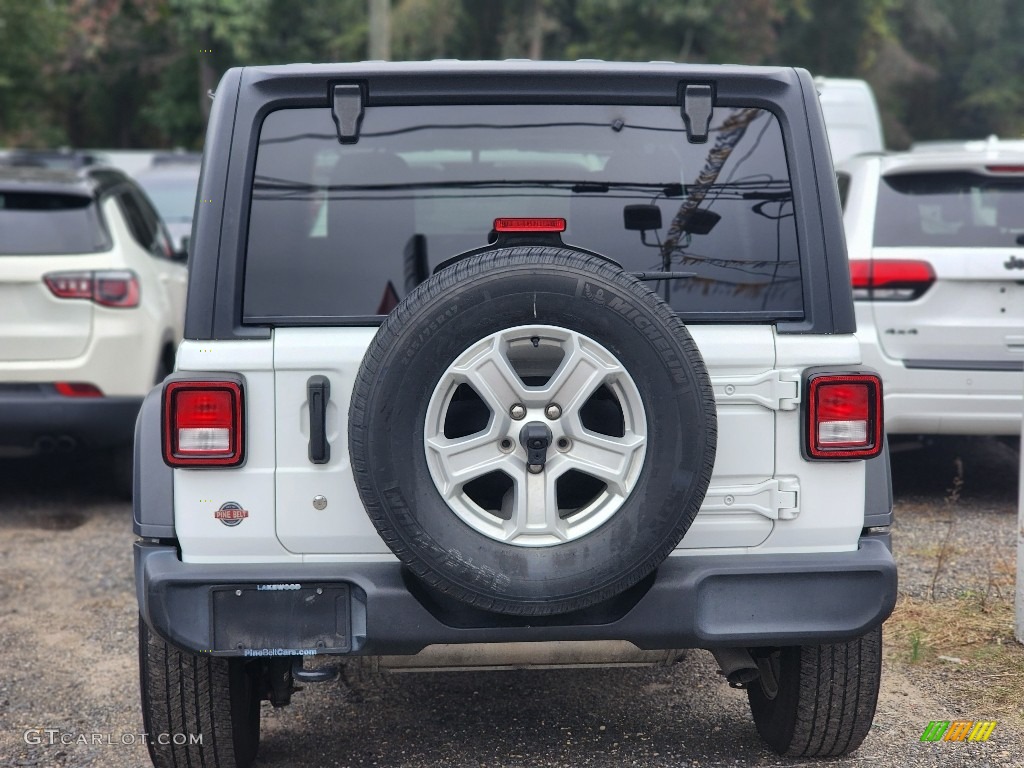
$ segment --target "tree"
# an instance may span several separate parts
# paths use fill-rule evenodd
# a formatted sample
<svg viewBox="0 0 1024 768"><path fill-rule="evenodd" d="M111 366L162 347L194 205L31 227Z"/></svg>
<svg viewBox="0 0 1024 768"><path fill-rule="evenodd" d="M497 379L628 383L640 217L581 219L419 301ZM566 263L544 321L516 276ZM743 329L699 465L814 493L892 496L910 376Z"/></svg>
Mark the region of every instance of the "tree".
<svg viewBox="0 0 1024 768"><path fill-rule="evenodd" d="M984 10L959 0L606 0L391 0L391 54L397 59L598 58L608 60L660 60L805 66L814 74L867 78L879 99L889 144L898 147L917 139L1022 135L1024 120L1024 4L1017 0L986 0ZM71 142L75 146L200 146L211 102L207 95L230 66L305 61L347 61L367 58L369 0L0 0L0 143L44 146Z"/></svg>
<svg viewBox="0 0 1024 768"><path fill-rule="evenodd" d="M67 139L51 106L50 98L56 89L58 74L56 62L63 32L66 26L66 17L62 6L37 0L0 0L0 144L31 146L45 146L64 143Z"/></svg>

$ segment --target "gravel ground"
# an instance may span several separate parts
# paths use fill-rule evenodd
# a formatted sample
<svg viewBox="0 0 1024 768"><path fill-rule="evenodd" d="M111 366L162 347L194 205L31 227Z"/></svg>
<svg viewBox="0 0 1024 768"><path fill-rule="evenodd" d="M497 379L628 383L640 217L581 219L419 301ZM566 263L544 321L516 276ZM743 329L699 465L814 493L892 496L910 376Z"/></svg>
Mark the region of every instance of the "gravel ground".
<svg viewBox="0 0 1024 768"><path fill-rule="evenodd" d="M725 687L709 654L693 651L684 663L665 669L438 674L387 677L351 690L337 684L313 685L295 696L292 707L275 711L265 704L259 766L612 766L778 766L798 764L767 753L756 736L743 693ZM0 462L0 741L0 765L131 768L148 765L139 710L136 653L136 612L131 563L130 508L105 494L85 470L28 462ZM895 454L893 461L898 520L893 533L905 594L929 596L939 550L947 551L935 586L938 595L1000 587L1000 568L1012 567L1016 513L1017 453L997 441L945 440L923 450ZM826 763L831 766L1024 766L1024 733L1002 719L989 742L980 744L921 744L919 736L930 719L989 719L952 698L942 672L887 660L874 731L854 757ZM963 484L957 503L947 502L958 456L963 460Z"/></svg>
<svg viewBox="0 0 1024 768"><path fill-rule="evenodd" d="M939 599L969 593L1003 594L1011 600L1015 570L1017 491L1019 471L1018 451L1001 441L972 438L948 438L919 450L896 451L891 458L895 499L894 549L899 563L900 593L917 598L931 598L934 580L934 596Z"/></svg>

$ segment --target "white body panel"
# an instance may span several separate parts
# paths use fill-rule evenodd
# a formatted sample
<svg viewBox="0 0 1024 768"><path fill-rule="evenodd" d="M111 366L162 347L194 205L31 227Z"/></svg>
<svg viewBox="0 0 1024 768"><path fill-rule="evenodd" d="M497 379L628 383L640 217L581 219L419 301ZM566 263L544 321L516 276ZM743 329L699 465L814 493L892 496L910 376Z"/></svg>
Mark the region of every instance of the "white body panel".
<svg viewBox="0 0 1024 768"><path fill-rule="evenodd" d="M242 468L174 471L175 525L185 562L391 561L395 559L370 522L356 492L347 447L347 415L354 379L376 328L276 328L270 341L182 343L177 360L178 371L229 371L243 374L247 417L246 460ZM846 367L858 362L859 349L853 336L777 336L771 326L753 326L694 326L690 328L708 367L718 403L719 442L711 485L700 513L676 551L677 555L742 552L842 551L855 549L863 522L864 476L861 462L807 462L801 455L800 379L808 365ZM329 463L316 466L308 460L309 420L306 382L313 375L327 375L331 388L326 427L331 450ZM250 513L241 524L230 528L214 518L215 511L226 501L236 502ZM312 502L319 495L327 501L319 511Z"/></svg>
<svg viewBox="0 0 1024 768"><path fill-rule="evenodd" d="M276 530L275 455L274 349L271 341L222 342L184 342L179 347L176 370L239 372L244 378L245 436L245 461L241 467L228 469L174 469L175 529L182 546L182 559L186 562L277 562L301 561L301 557L287 552L278 539ZM225 527L213 514L228 501L238 503L249 516L234 528Z"/></svg>
<svg viewBox="0 0 1024 768"><path fill-rule="evenodd" d="M43 276L52 271L89 269L107 262L107 254L83 256L0 256L0 304L4 309L4 321L0 328L0 360L11 361L63 360L80 356L88 346L92 333L93 303L86 301L69 301L56 298L43 282Z"/></svg>
<svg viewBox="0 0 1024 768"><path fill-rule="evenodd" d="M370 521L356 491L347 445L347 426L349 403L356 375L366 349L376 332L376 328L282 328L275 331L274 351L277 394L277 534L282 544L290 551L298 553L344 553L385 554L390 552ZM331 447L330 463L315 466L308 460L309 412L307 397L307 379L316 373L326 375L331 381L331 394L327 411L327 437ZM327 499L327 507L318 511L311 502L319 495Z"/></svg>

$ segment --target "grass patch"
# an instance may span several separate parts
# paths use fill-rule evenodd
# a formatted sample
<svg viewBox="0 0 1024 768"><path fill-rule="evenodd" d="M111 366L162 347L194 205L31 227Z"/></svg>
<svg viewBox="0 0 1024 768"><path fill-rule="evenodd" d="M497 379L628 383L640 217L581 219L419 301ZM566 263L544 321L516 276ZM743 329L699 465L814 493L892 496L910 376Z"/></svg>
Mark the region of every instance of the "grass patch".
<svg viewBox="0 0 1024 768"><path fill-rule="evenodd" d="M888 659L902 667L911 678L921 674L940 677L950 695L962 701L968 712L977 713L978 717L1003 717L1024 726L1024 647L1014 639L1014 609L1011 590L1010 599L994 598L989 594L965 594L955 598L933 601L901 597L884 630Z"/></svg>
<svg viewBox="0 0 1024 768"><path fill-rule="evenodd" d="M933 561L937 561L942 556L949 558L962 554L965 550L959 547L949 545L944 547L942 542L915 548L901 548L899 554L901 559L907 559L914 558ZM944 523L947 521L940 521Z"/></svg>

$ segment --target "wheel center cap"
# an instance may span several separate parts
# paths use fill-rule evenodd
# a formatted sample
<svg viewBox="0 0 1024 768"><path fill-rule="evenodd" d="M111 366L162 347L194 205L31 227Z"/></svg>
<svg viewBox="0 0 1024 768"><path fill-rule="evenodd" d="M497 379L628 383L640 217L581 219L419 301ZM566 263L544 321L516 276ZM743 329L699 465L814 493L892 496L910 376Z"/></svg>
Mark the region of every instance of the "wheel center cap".
<svg viewBox="0 0 1024 768"><path fill-rule="evenodd" d="M527 462L528 468L531 473L537 474L543 471L546 461L547 451L552 441L552 432L544 423L535 421L527 423L520 431L519 438L520 443L527 450Z"/></svg>

